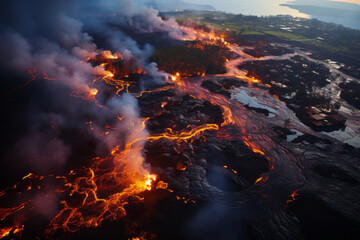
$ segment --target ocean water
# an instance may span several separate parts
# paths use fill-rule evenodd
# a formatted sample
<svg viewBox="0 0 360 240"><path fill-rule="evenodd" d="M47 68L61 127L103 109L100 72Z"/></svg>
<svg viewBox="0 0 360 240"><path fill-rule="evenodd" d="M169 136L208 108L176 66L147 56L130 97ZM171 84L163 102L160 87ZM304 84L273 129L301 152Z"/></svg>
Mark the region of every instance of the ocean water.
<svg viewBox="0 0 360 240"><path fill-rule="evenodd" d="M345 3L350 0L343 0L344 2L339 1L321 0L243 0L193 0L190 2L197 4L207 4L212 6L217 9L215 10L238 14L262 16L277 15L290 15L295 17L312 18L316 18L323 21L339 24L348 27L356 29L360 29L360 1L352 0L355 3Z"/></svg>
<svg viewBox="0 0 360 240"><path fill-rule="evenodd" d="M279 14L290 15L300 17L309 17L309 15L301 13L297 10L286 7L279 5L289 2L288 0L250 0L252 1L246 0L192 0L191 3L200 4L207 4L213 6L216 10L226 12L238 14L251 15L261 16L274 15L281 15Z"/></svg>

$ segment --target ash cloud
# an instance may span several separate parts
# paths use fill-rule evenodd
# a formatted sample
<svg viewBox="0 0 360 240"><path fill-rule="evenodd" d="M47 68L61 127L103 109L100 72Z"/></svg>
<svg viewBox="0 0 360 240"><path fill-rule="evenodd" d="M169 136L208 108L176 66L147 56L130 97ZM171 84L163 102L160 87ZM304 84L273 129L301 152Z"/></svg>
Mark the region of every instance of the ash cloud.
<svg viewBox="0 0 360 240"><path fill-rule="evenodd" d="M99 122L106 122L109 117L109 113L114 114L117 105L129 107L138 112L136 105L125 97L123 101L107 100L105 96L97 96L108 109L101 109L93 103L69 97L69 93L74 92L87 93L93 89L93 81L96 76L103 76L109 74L103 67L95 67L83 60L89 57L94 57L104 49L108 49L121 52L126 59L136 59L138 65L148 72L148 76L143 78L143 85L159 83L169 78L168 74L158 70L156 64L147 62L154 48L148 44L140 45L124 30L138 32L153 32L159 31L168 32L170 37L181 38L181 31L174 20L165 21L158 16L157 10L149 8L143 6L141 1L109 0L105 1L87 0L68 0L56 1L40 0L36 1L22 0L13 0L4 3L0 11L0 62L4 71L13 74L11 78L3 78L3 81L14 81L13 86L32 77L25 73L31 68L36 80L28 85L35 89L29 96L30 101L24 123L28 129L11 149L16 151L10 155L18 155L11 160L17 159L21 162L28 161L33 171L45 174L64 168L73 149L70 143L62 138L64 129L77 129L83 132L89 129L83 124L89 116ZM101 48L95 44L94 35L100 36L106 41ZM115 136L106 143L109 149L113 141L121 137ZM57 124L52 128L47 127L54 119ZM100 145L104 144L99 136L94 136ZM128 108L125 113L132 112ZM14 80L20 78L24 80Z"/></svg>

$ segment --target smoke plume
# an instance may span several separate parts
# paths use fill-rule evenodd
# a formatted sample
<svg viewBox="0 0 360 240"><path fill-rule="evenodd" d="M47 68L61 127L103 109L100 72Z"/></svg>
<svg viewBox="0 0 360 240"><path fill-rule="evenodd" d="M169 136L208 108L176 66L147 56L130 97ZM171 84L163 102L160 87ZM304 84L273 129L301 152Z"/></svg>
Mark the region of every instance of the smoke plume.
<svg viewBox="0 0 360 240"><path fill-rule="evenodd" d="M144 7L141 1L111 0L104 1L88 0L78 0L52 1L42 0L31 2L27 0L15 0L6 2L1 11L0 18L0 62L7 72L13 72L14 76L21 76L23 83L31 77L36 83L34 93L30 95L30 106L26 115L26 123L28 130L11 149L21 149L16 152L17 158L29 163L32 170L44 174L48 174L66 165L68 158L72 151L72 146L63 139L63 130L69 128L83 131L88 130L84 124L89 115L99 123L104 123L109 120L109 115L116 116L119 112L123 112L129 121L120 122L116 129L128 129L126 125L130 123L138 114L135 100L125 96L123 100L107 100L100 92L97 97L107 109L99 109L98 105L85 101L75 100L67 95L86 97L97 90L93 84L95 78L110 74L103 67L90 65L85 59L94 57L106 49L120 52L126 60L135 59L138 65L147 72L146 76L141 78L143 87L153 84L158 84L169 78L169 74L159 71L155 63L147 62L154 48L148 44L140 45L127 32L168 32L169 37L182 38L182 31L174 20L163 20L155 9ZM115 145L114 142L124 142L124 131L117 130L104 139L94 134L97 139L99 146L107 145L108 150ZM101 47L96 45L93 36L105 39ZM54 123L53 127L48 127L50 123ZM45 102L40 97L47 97Z"/></svg>

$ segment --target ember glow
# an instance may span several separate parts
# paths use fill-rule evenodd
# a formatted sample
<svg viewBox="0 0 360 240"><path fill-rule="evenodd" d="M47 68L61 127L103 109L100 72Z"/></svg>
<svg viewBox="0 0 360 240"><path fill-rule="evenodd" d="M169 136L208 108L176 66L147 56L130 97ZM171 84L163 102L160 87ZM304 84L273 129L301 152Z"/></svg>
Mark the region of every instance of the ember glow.
<svg viewBox="0 0 360 240"><path fill-rule="evenodd" d="M117 52L114 54L110 53L112 52L107 50L105 51L103 51L101 55L101 57L105 58L106 59L115 60L120 58L121 59L123 58L121 54L118 52Z"/></svg>
<svg viewBox="0 0 360 240"><path fill-rule="evenodd" d="M218 32L219 31L214 30L206 31L197 27L196 24L188 24L184 26L179 27L186 33L186 37L183 38L184 41L190 41L199 40L204 43L216 44L221 45L229 46L231 44L225 40L226 35ZM197 46L201 48L200 44Z"/></svg>

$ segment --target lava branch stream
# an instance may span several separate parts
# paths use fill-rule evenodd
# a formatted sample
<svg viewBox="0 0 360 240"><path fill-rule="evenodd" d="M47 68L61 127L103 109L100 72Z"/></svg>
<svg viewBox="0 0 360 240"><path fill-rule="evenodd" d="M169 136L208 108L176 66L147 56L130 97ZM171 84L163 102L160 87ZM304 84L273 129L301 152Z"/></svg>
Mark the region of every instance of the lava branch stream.
<svg viewBox="0 0 360 240"><path fill-rule="evenodd" d="M166 133L151 136L137 137L145 132L147 119L136 121L137 131L131 135L123 150L119 152L120 145L115 147L112 151L113 159L109 158L96 158L93 167L85 169L86 175L76 178L72 181L65 184L68 188L70 198L75 195L84 196L79 207L73 207L71 201L62 201L63 208L53 219L50 224L50 228L46 231L47 235L62 229L70 232L74 232L82 228L97 227L105 220L116 220L121 218L127 214L124 207L132 196L141 200L143 199L138 195L147 190L152 190L152 184L156 179L156 175L150 174L147 169L138 164L142 162L142 157L141 152L146 141L156 141L162 139L182 141L201 136L201 132L220 129L216 124L207 124L193 128L189 131L185 130L178 133L174 133L170 130Z"/></svg>
<svg viewBox="0 0 360 240"><path fill-rule="evenodd" d="M190 80L182 79L178 77L172 78L177 86L178 91L189 94L197 98L209 101L213 104L218 106L222 109L224 121L221 125L221 129L227 127L227 132L222 129L218 132L218 137L226 140L234 138L242 140L246 146L254 152L262 155L268 159L271 171L256 181L256 185L261 187L262 196L267 196L271 199L280 199L281 204L287 200L294 192L304 184L304 177L302 171L303 167L300 158L278 143L277 143L270 137L276 135L271 128L275 125L269 119L258 115L247 109L243 105L236 101L219 94L214 94L203 88L201 85L205 80L211 80L216 77L234 77L240 79L249 83L251 87L257 88L252 83L261 83L261 80L246 76L247 71L242 71L238 67L241 63L255 61L261 61L271 59L278 60L287 59L296 55L307 55L300 51L291 54L287 54L280 56L268 56L261 58L255 58L245 53L242 47L226 41L224 35L214 37L215 32L207 33L189 28L183 30L195 39L213 44L224 45L232 52L239 56L225 63L227 72L221 75L200 77ZM275 187L283 190L274 192L271 188ZM284 195L281 196L274 196L280 192ZM264 183L273 181L270 185Z"/></svg>
<svg viewBox="0 0 360 240"><path fill-rule="evenodd" d="M238 102L219 94L214 94L200 86L206 80L212 80L217 77L235 77L248 82L253 86L252 83L260 83L261 80L251 78L246 76L246 72L239 70L237 66L243 61L262 60L260 59L253 59L242 51L240 47L234 45L227 42L226 43L229 50L239 55L239 57L226 63L227 73L222 75L200 77L193 79L183 79L180 77L174 77L173 80L176 85L176 89L184 94L189 94L196 98L208 101L222 109L224 121L219 128L217 138L226 140L237 139L241 139L247 147L255 153L263 155L269 162L270 171L256 181L255 186L261 196L271 201L277 202L279 206L283 205L292 194L303 185L305 180L302 171L303 167L300 158L280 144L274 141L271 137L276 135L272 129L276 125L268 119L253 113ZM206 39L206 35L202 36ZM282 57L288 57L287 55Z"/></svg>
<svg viewBox="0 0 360 240"><path fill-rule="evenodd" d="M302 172L302 164L299 158L287 149L273 140L271 136L276 134L270 129L274 126L268 119L259 117L239 103L224 96L219 94L214 94L201 87L201 83L212 77L208 76L203 78L187 80L181 79L177 79L177 89L184 94L190 94L194 97L208 101L222 109L224 121L219 128L217 135L218 139L222 139L226 141L233 139L241 139L247 147L255 153L260 154L266 158L269 162L270 171L257 180L254 187L258 189L257 191L261 196L270 201L274 201L281 206L285 203L291 194L302 186L304 182L304 178Z"/></svg>

